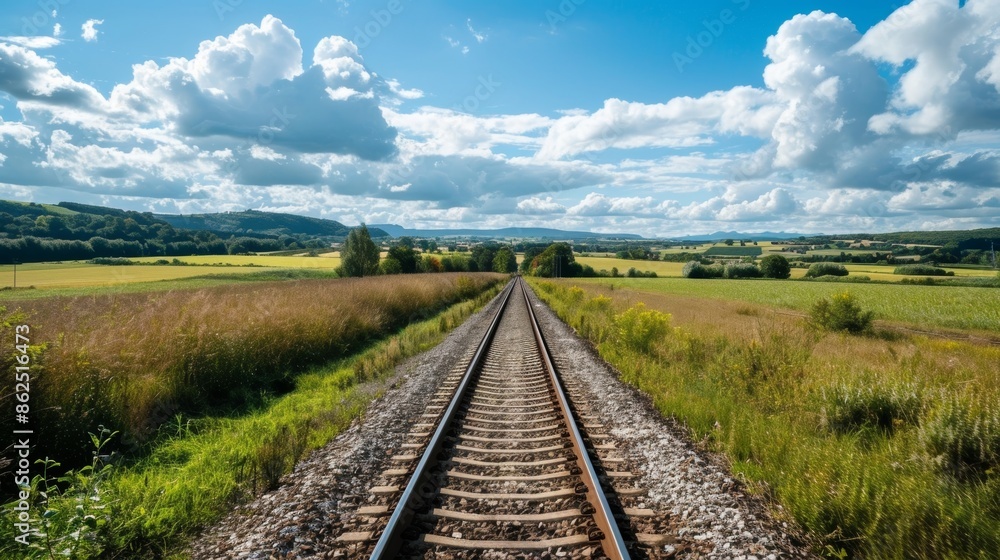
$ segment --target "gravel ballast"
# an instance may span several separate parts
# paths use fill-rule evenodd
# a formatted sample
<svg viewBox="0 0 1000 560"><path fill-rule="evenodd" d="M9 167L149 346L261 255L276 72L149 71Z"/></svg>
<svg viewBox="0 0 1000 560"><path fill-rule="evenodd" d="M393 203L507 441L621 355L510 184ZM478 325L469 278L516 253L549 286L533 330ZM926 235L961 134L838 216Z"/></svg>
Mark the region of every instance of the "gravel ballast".
<svg viewBox="0 0 1000 560"><path fill-rule="evenodd" d="M273 558L352 558L360 555L364 547L354 548L337 539L344 534L365 529L356 518L358 507L369 504L369 491L390 464L389 458L399 453L405 435L417 420L441 381L450 373L466 366L500 302L496 299L453 331L440 345L401 364L389 379L367 386L375 399L363 416L324 448L314 452L281 481L280 487L237 509L193 541L190 551L194 558L268 559ZM675 534L656 556L749 559L810 557L803 546L796 545L796 532L771 516L760 500L747 496L719 458L702 452L689 441L676 423L657 414L646 397L618 380L614 370L594 354L593 349L532 295L533 305L561 375L589 400L590 413L598 415L648 494L648 505L667 520Z"/></svg>

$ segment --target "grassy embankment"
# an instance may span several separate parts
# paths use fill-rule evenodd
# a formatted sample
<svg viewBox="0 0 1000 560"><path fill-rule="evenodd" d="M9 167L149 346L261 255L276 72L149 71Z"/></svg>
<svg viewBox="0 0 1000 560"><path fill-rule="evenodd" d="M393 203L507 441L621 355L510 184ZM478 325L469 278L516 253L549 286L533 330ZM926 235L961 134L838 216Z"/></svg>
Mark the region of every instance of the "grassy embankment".
<svg viewBox="0 0 1000 560"><path fill-rule="evenodd" d="M817 550L831 557L898 558L992 558L1000 548L1000 370L1000 348L922 337L858 336L821 332L810 328L801 318L780 315L745 300L771 304L786 292L799 305L845 286L779 282L769 291L745 281L719 281L715 286L704 280L636 280L634 285L657 286L658 293L629 290L630 281L580 283L564 279L556 283L532 281L538 292L566 321L594 343L601 354L620 371L623 379L651 396L659 411L686 424L694 439L726 454L734 471L750 488L775 500L810 533ZM946 325L954 324L936 298L950 298L957 288L862 285L848 288L863 305L874 307L883 299L881 318L896 321L928 319ZM973 290L974 299L968 306L952 311L960 323L995 329L998 320L976 318L998 304L992 290ZM682 286L692 288L685 293L663 293Z"/></svg>
<svg viewBox="0 0 1000 560"><path fill-rule="evenodd" d="M96 297L60 298L26 301L22 307L37 343L49 343L37 357L32 392L33 425L37 427L35 440L47 445L33 449L34 458L51 456L80 467L87 432L97 433L99 424L122 432L101 452L124 451L126 463L107 474L83 476L59 498L43 503L40 479L32 495L36 529L46 508L59 512L48 519L50 536L62 539L56 549L76 542L71 536L84 514L74 514L77 497L99 490L105 510L86 510L94 522L79 533L93 540L79 543L87 558L102 549L110 556L154 557L176 549L186 538L242 500L272 485L305 453L326 443L364 409L375 391L358 383L382 379L397 361L430 347L487 299L455 303L484 292L493 295L502 275L439 274L230 286L187 291ZM13 524L0 526L1 550L20 558L25 551L13 542Z"/></svg>

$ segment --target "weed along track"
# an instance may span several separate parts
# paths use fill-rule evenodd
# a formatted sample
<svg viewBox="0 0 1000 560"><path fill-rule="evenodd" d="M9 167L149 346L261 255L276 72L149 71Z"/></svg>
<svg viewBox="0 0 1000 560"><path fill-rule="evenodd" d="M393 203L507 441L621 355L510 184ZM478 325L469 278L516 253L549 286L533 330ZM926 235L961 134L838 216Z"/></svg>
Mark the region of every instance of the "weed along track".
<svg viewBox="0 0 1000 560"><path fill-rule="evenodd" d="M391 558L513 558L559 556L573 558L644 558L655 556L655 545L663 540L652 511L642 507L644 492L634 486L633 478L600 425L591 421L584 407L576 405L561 384L529 304L521 279L516 279L503 294L503 302L470 364L464 364L441 385L390 467L370 489L368 501L357 512L371 520L367 530L344 533L337 537L350 557Z"/></svg>

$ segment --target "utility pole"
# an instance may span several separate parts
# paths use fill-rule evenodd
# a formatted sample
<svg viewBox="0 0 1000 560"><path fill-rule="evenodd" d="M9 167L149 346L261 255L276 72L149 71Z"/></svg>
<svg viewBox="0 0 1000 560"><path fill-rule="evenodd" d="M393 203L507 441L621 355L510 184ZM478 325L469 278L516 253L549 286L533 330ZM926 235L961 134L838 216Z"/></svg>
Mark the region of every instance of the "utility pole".
<svg viewBox="0 0 1000 560"><path fill-rule="evenodd" d="M13 261L12 259L13 265L13 287L16 291L16 267L18 263L17 262L15 258Z"/></svg>
<svg viewBox="0 0 1000 560"><path fill-rule="evenodd" d="M991 241L991 261L993 268L997 268L997 263L995 250L994 246L994 242Z"/></svg>

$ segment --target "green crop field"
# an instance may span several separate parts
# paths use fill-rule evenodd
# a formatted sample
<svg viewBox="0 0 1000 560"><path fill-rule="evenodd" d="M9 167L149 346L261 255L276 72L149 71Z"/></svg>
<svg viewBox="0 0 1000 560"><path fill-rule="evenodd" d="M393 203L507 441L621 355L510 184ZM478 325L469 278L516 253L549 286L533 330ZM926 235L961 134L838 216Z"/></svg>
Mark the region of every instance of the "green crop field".
<svg viewBox="0 0 1000 560"><path fill-rule="evenodd" d="M634 279L601 279L564 280L568 282L612 284L642 291L667 293L711 298L740 300L759 304L805 311L818 299L846 291L852 293L863 307L875 311L878 319L930 326L1000 332L1000 289L985 288L876 284L847 284L816 282L795 282L771 280L695 280L680 278Z"/></svg>
<svg viewBox="0 0 1000 560"><path fill-rule="evenodd" d="M762 255L763 250L758 246L723 246L710 247L704 254L709 257L714 256L730 256L743 257L750 256L754 257Z"/></svg>

